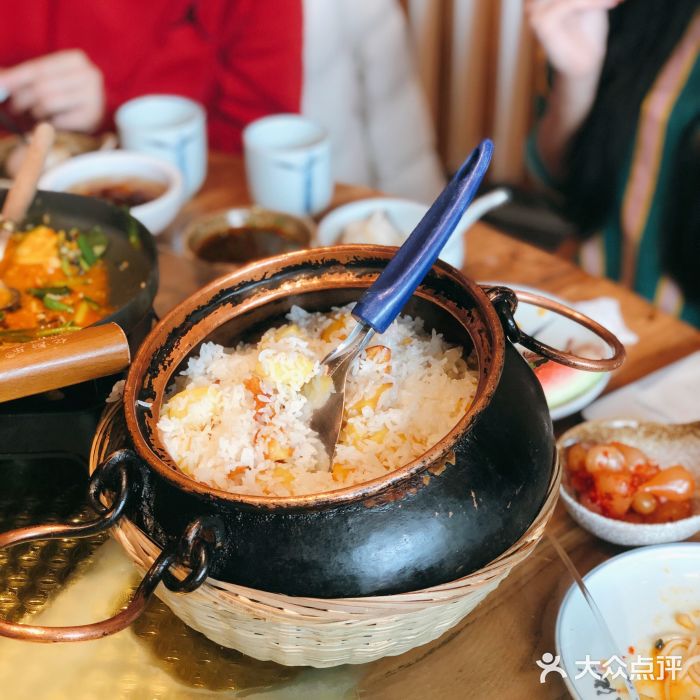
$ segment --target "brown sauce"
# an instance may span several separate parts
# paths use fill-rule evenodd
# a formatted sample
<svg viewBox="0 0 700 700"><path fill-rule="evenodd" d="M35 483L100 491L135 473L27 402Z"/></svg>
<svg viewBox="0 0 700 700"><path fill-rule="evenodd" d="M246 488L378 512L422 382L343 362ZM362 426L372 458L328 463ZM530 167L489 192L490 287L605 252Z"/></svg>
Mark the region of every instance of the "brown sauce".
<svg viewBox="0 0 700 700"><path fill-rule="evenodd" d="M208 262L243 263L300 249L303 245L288 233L273 227L260 228L252 227L231 227L226 230L209 235L201 241L197 243L194 249L195 254L201 259Z"/></svg>
<svg viewBox="0 0 700 700"><path fill-rule="evenodd" d="M166 185L160 182L139 178L112 179L100 178L76 185L70 189L72 193L106 200L117 206L131 208L151 201L161 196L166 191Z"/></svg>

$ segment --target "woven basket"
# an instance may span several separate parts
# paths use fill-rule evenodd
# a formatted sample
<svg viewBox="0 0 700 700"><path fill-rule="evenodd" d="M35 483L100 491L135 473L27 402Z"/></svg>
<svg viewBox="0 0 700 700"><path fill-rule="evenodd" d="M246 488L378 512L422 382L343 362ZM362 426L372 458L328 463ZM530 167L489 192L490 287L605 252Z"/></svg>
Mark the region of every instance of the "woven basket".
<svg viewBox="0 0 700 700"><path fill-rule="evenodd" d="M254 658L291 666L331 667L336 665L367 663L383 657L397 655L434 640L459 622L496 588L515 566L522 562L536 547L553 512L558 494L561 470L557 460L547 495L539 515L519 540L499 557L478 571L454 581L417 591L392 595L360 598L328 599L293 597L258 590L210 579L194 592L185 594L173 593L161 585L155 592L185 623L221 645L236 649ZM90 460L90 472L112 451L124 446L126 435L119 404L115 404L106 411L96 433ZM128 520L122 520L111 532L142 572L149 568L161 550L144 533Z"/></svg>

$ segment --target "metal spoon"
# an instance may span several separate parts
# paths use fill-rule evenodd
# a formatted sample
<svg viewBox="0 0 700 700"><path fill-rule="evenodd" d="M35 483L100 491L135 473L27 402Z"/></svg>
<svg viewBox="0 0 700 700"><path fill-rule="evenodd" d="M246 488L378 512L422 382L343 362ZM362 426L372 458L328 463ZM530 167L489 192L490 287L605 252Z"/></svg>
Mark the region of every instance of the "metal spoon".
<svg viewBox="0 0 700 700"><path fill-rule="evenodd" d="M47 156L53 145L55 133L53 126L47 123L40 123L35 127L23 161L10 189L7 193L0 217L0 261L4 256L5 250L8 242L17 225L23 221L36 193L37 184L43 170ZM17 290L0 281L0 310L10 310L18 304L20 296Z"/></svg>
<svg viewBox="0 0 700 700"><path fill-rule="evenodd" d="M323 360L328 376L332 377L333 391L322 406L318 407L312 415L311 428L317 432L332 464L342 423L347 373L354 359L368 344L375 333L383 333L401 311L432 266L472 200L485 174L491 159L493 144L487 138L472 152L374 283L362 294L352 313L358 323L347 338Z"/></svg>
<svg viewBox="0 0 700 700"><path fill-rule="evenodd" d="M545 535L564 564L584 598L597 625L601 639L607 646L609 652L608 659L616 657L620 660L624 657L614 638L610 628L595 600L575 565L566 552L563 546L551 531L547 530ZM621 674L630 700L641 700L626 667L620 666Z"/></svg>

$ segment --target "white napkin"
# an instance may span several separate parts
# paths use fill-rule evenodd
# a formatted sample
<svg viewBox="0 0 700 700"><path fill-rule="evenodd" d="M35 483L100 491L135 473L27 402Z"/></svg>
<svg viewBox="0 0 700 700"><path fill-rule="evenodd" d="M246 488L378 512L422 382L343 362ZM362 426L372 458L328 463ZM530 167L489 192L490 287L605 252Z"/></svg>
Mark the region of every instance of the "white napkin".
<svg viewBox="0 0 700 700"><path fill-rule="evenodd" d="M674 368L661 377L656 378L638 391L636 400L649 409L665 417L669 422L676 423L692 422L700 419L700 353L695 353L694 359L690 358L680 366Z"/></svg>
<svg viewBox="0 0 700 700"><path fill-rule="evenodd" d="M638 342L639 339L637 335L625 325L618 300L611 297L600 297L593 299L577 302L573 305L575 309L602 325L616 335L619 340L625 345L632 345Z"/></svg>

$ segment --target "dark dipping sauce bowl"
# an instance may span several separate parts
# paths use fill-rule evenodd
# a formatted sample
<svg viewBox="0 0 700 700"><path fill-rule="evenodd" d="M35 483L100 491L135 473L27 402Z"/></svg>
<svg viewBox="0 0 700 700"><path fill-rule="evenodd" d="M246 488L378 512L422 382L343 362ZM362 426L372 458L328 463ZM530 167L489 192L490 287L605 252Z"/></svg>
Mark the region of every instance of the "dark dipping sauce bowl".
<svg viewBox="0 0 700 700"><path fill-rule="evenodd" d="M261 259L310 247L315 226L311 220L279 212L256 207L240 207L220 211L195 220L186 230L184 236L184 253L205 263L227 269L240 266Z"/></svg>

